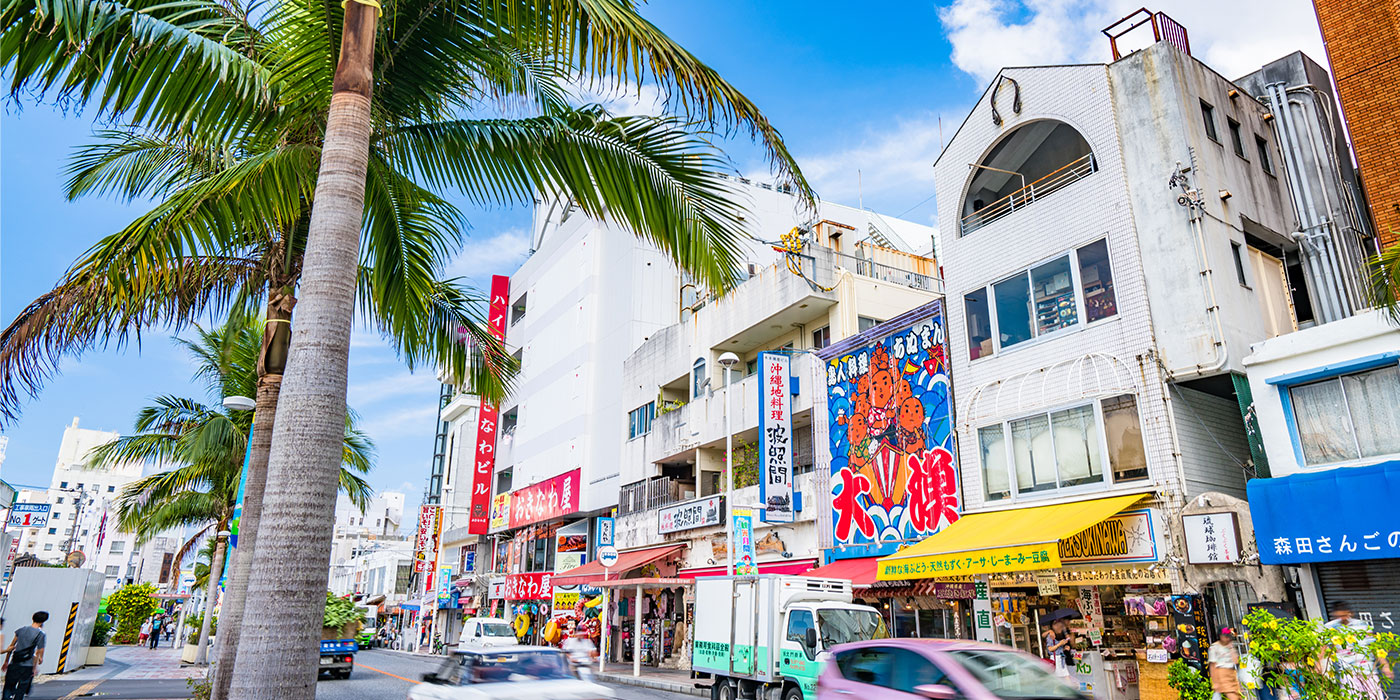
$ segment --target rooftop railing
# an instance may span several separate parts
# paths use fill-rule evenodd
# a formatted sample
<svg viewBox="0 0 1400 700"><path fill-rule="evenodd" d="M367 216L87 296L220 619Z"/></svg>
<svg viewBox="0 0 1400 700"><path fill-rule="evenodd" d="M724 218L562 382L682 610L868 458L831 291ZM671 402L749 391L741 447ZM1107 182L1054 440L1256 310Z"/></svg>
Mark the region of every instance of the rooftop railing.
<svg viewBox="0 0 1400 700"><path fill-rule="evenodd" d="M942 293L943 289L941 279L934 276L913 272L868 259L837 252L837 257L841 266L858 275L925 291Z"/></svg>
<svg viewBox="0 0 1400 700"><path fill-rule="evenodd" d="M1092 152L1073 161L987 205L963 217L960 223L961 235L966 235L1030 205L1047 196L1089 176L1097 170L1096 161Z"/></svg>

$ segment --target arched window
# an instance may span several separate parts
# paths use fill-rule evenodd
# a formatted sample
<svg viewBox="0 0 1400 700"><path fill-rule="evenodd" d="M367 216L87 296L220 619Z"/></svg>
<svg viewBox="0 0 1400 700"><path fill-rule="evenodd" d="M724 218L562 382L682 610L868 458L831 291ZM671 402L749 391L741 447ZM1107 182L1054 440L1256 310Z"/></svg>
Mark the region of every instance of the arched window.
<svg viewBox="0 0 1400 700"><path fill-rule="evenodd" d="M692 376L692 398L697 398L701 395L706 379L706 361L703 357L698 359L693 363Z"/></svg>
<svg viewBox="0 0 1400 700"><path fill-rule="evenodd" d="M1096 164L1088 142L1075 128L1064 122L1053 120L1038 120L1018 127L1002 138L979 163L971 165L970 181L961 210L961 233L965 235L1095 172Z"/></svg>

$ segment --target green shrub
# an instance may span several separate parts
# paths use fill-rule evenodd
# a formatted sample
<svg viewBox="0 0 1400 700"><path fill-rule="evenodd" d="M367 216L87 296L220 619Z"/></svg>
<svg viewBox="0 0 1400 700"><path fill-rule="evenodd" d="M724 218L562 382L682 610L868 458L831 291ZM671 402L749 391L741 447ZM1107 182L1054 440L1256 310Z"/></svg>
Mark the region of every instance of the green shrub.
<svg viewBox="0 0 1400 700"><path fill-rule="evenodd" d="M109 619L103 615L99 615L95 620L90 641L90 647L106 647L112 630L112 625Z"/></svg>
<svg viewBox="0 0 1400 700"><path fill-rule="evenodd" d="M1362 635L1352 630L1325 627L1321 620L1278 619L1264 609L1257 609L1247 615L1244 621L1246 630L1242 635L1249 645L1249 653L1266 667L1290 669L1288 673L1275 675L1270 683L1275 689L1285 688L1304 697L1334 700L1364 700L1368 696L1353 686L1337 659L1343 654L1378 661L1389 659L1400 647L1400 637L1393 633L1384 632ZM1392 679L1369 671L1386 688Z"/></svg>
<svg viewBox="0 0 1400 700"><path fill-rule="evenodd" d="M1212 700L1213 691L1209 679L1180 659L1171 662L1168 667L1168 685L1178 691L1180 700Z"/></svg>
<svg viewBox="0 0 1400 700"><path fill-rule="evenodd" d="M155 584L143 583L124 586L109 596L107 609L108 613L116 617L116 631L111 641L117 644L129 644L138 642L140 629L144 621L150 618L159 607L154 595L157 591Z"/></svg>
<svg viewBox="0 0 1400 700"><path fill-rule="evenodd" d="M187 642L191 645L198 645L203 619L202 614L191 614L186 616L185 624L188 631ZM217 634L218 617L216 614L211 621L209 634L211 638Z"/></svg>
<svg viewBox="0 0 1400 700"><path fill-rule="evenodd" d="M359 624L363 619L368 609L356 606L347 598L338 596L328 591L326 595L326 603L323 615L323 628L331 630L341 630L348 636L352 636L358 632ZM345 630L353 623L357 623L354 629Z"/></svg>

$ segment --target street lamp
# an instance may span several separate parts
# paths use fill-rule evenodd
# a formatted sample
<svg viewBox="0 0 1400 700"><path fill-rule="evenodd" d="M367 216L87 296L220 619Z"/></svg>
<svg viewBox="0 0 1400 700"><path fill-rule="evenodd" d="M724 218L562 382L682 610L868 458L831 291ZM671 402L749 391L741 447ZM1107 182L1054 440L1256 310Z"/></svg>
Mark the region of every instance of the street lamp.
<svg viewBox="0 0 1400 700"><path fill-rule="evenodd" d="M204 588L205 592L200 634L197 647L195 664L200 665L207 664L208 641L213 615L216 590L223 573L223 562L230 531L221 529L216 536L216 542Z"/></svg>
<svg viewBox="0 0 1400 700"><path fill-rule="evenodd" d="M727 559L726 574L733 577L735 560L733 524L734 512L732 507L734 474L731 404L731 388L730 373L733 367L739 363L739 357L731 352L725 352L717 359L724 372L725 400L726 464L726 493L725 500L727 512Z"/></svg>
<svg viewBox="0 0 1400 700"><path fill-rule="evenodd" d="M250 397L234 395L230 396L224 398L222 403L225 408L232 411L250 411L256 409L256 401Z"/></svg>

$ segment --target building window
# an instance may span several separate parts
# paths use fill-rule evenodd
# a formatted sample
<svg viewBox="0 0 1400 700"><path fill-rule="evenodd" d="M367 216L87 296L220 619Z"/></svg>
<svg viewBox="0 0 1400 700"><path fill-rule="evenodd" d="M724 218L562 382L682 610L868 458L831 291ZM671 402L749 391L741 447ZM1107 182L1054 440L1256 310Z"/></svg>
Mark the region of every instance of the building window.
<svg viewBox="0 0 1400 700"><path fill-rule="evenodd" d="M54 545L51 543L49 543L44 545L44 551L51 551L54 549Z"/></svg>
<svg viewBox="0 0 1400 700"><path fill-rule="evenodd" d="M63 504L64 500L63 497L60 497L56 498L56 504Z"/></svg>
<svg viewBox="0 0 1400 700"><path fill-rule="evenodd" d="M1265 173L1272 175L1274 172L1269 154L1268 143L1265 139L1257 135L1254 137L1259 160L1262 168Z"/></svg>
<svg viewBox="0 0 1400 700"><path fill-rule="evenodd" d="M819 350L831 345L830 330L829 326L825 326L812 332L812 348Z"/></svg>
<svg viewBox="0 0 1400 700"><path fill-rule="evenodd" d="M118 577L120 574L120 565L113 565L105 567L105 576L111 578Z"/></svg>
<svg viewBox="0 0 1400 700"><path fill-rule="evenodd" d="M1237 274L1237 280L1240 286L1248 288L1242 249L1241 244L1233 241L1230 244L1232 252L1234 267Z"/></svg>
<svg viewBox="0 0 1400 700"><path fill-rule="evenodd" d="M1207 137L1218 143L1219 140L1214 117L1214 109L1210 104L1202 100L1200 103L1203 120Z"/></svg>
<svg viewBox="0 0 1400 700"><path fill-rule="evenodd" d="M992 333L992 325L987 296L987 289L984 287L964 295L967 330L969 341L969 357L973 360L992 355L994 351Z"/></svg>
<svg viewBox="0 0 1400 700"><path fill-rule="evenodd" d="M650 430L654 416L655 406L655 402L648 402L648 403L629 412L629 421L628 438L631 439L647 434Z"/></svg>
<svg viewBox="0 0 1400 700"><path fill-rule="evenodd" d="M703 358L697 358L693 364L692 375L692 398L698 398L702 395L706 379L706 360Z"/></svg>
<svg viewBox="0 0 1400 700"><path fill-rule="evenodd" d="M77 489L82 490L84 487L84 483L80 482L77 485Z"/></svg>
<svg viewBox="0 0 1400 700"><path fill-rule="evenodd" d="M60 488L64 489L68 488L68 483L67 481L63 481L61 482L60 483Z"/></svg>
<svg viewBox="0 0 1400 700"><path fill-rule="evenodd" d="M1135 400L1132 395L1122 395L1059 410L1019 418L979 428L978 437L985 496L990 502L1020 495L1086 486L1105 484L1111 473L1113 482L1135 481L1147 477L1145 457Z"/></svg>
<svg viewBox="0 0 1400 700"><path fill-rule="evenodd" d="M1371 457L1400 454L1400 365L1383 367L1290 387L1289 392L1298 438L1306 465L1315 466Z"/></svg>
<svg viewBox="0 0 1400 700"><path fill-rule="evenodd" d="M1233 119L1227 117L1227 126L1230 136L1233 149L1237 156L1247 159L1241 132L1241 127L1239 123Z"/></svg>
<svg viewBox="0 0 1400 700"><path fill-rule="evenodd" d="M524 318L526 314L527 304L527 294L523 294L512 304L511 311L511 324L512 326Z"/></svg>
<svg viewBox="0 0 1400 700"><path fill-rule="evenodd" d="M746 362L745 377L751 376L757 373L758 360L756 358Z"/></svg>
<svg viewBox="0 0 1400 700"><path fill-rule="evenodd" d="M114 493L115 491L115 486L111 485L110 484L107 488L107 492L110 493Z"/></svg>
<svg viewBox="0 0 1400 700"><path fill-rule="evenodd" d="M51 535L56 535L57 533L57 528L48 528L48 534Z"/></svg>
<svg viewBox="0 0 1400 700"><path fill-rule="evenodd" d="M498 494L508 493L511 489L513 477L513 468L508 468L497 473L496 478L496 484L495 493Z"/></svg>
<svg viewBox="0 0 1400 700"><path fill-rule="evenodd" d="M971 359L992 354L997 348L1005 348L1085 322L1090 323L1116 315L1116 300L1106 241L1099 240L1058 258L1018 273L991 286L993 300L986 299L986 287L965 295Z"/></svg>
<svg viewBox="0 0 1400 700"><path fill-rule="evenodd" d="M113 540L110 546L109 553L114 554L122 554L124 550L124 541L120 540Z"/></svg>
<svg viewBox="0 0 1400 700"><path fill-rule="evenodd" d="M883 322L872 317L858 316L858 332L863 332Z"/></svg>

